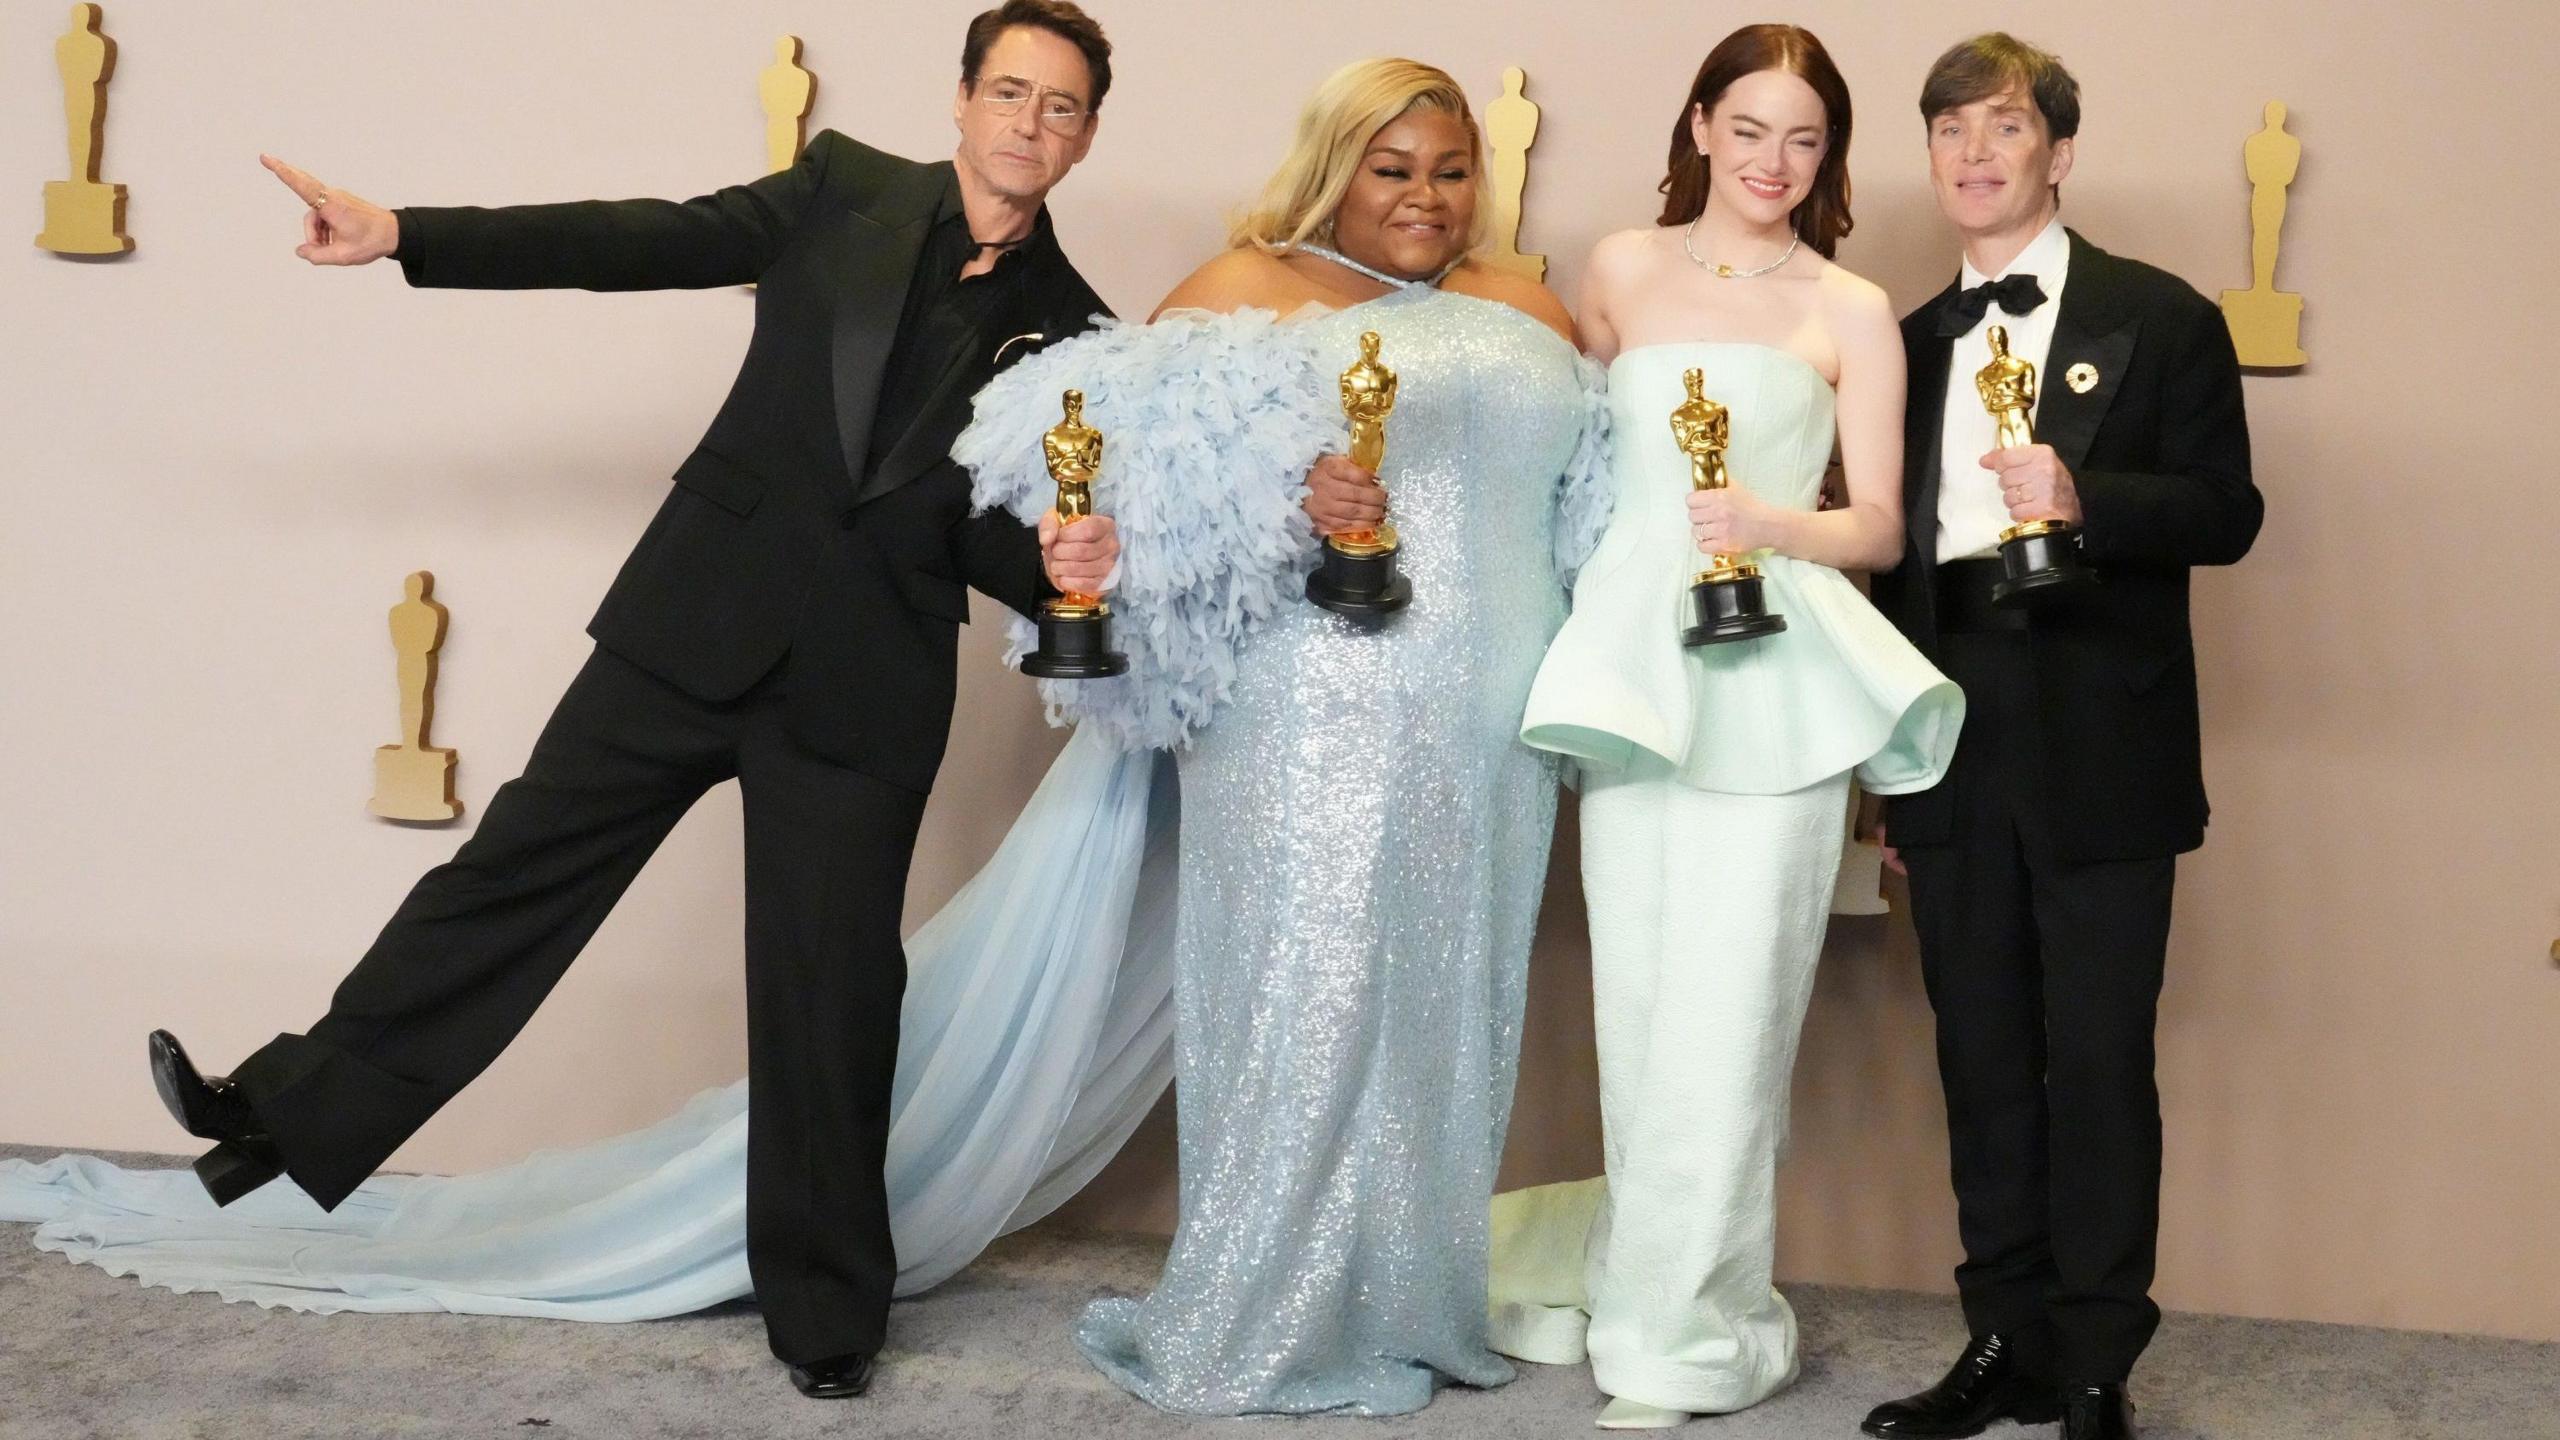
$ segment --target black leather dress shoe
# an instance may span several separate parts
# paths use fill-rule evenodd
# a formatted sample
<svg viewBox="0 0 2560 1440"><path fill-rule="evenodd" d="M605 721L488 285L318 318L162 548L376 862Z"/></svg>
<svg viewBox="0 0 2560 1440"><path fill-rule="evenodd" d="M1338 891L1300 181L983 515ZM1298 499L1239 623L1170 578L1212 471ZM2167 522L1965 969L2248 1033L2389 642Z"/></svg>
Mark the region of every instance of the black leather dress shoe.
<svg viewBox="0 0 2560 1440"><path fill-rule="evenodd" d="M1881 1437L1914 1437L1918 1440L1954 1440L1979 1434L1995 1421L2006 1419L2025 1425L2053 1422L2060 1409L2050 1382L2026 1372L2018 1361L2011 1337L1988 1333L1972 1340L1949 1373L1929 1390L1875 1407L1860 1425L1865 1434Z"/></svg>
<svg viewBox="0 0 2560 1440"><path fill-rule="evenodd" d="M150 1036L150 1063L156 1090L174 1120L191 1135L220 1142L194 1163L195 1174L218 1205L226 1206L277 1177L282 1163L253 1108L226 1078L202 1076L172 1033L161 1029Z"/></svg>
<svg viewBox="0 0 2560 1440"><path fill-rule="evenodd" d="M2137 1440L2133 1408L2122 1385L2071 1385L2062 1391L2063 1417L2062 1440Z"/></svg>
<svg viewBox="0 0 2560 1440"><path fill-rule="evenodd" d="M853 1352L839 1356L789 1367L792 1381L803 1395L815 1399L854 1398L867 1392L873 1373L874 1355L864 1352Z"/></svg>

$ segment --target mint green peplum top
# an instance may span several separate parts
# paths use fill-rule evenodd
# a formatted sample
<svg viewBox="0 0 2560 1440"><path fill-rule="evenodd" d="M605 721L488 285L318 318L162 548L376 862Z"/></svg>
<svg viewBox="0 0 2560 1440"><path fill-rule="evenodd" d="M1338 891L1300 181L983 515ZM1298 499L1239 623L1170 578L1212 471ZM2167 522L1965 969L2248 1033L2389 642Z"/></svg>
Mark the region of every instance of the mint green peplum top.
<svg viewBox="0 0 2560 1440"><path fill-rule="evenodd" d="M1521 731L1523 742L1600 769L1625 769L1639 751L1659 755L1693 788L1740 794L1783 794L1849 771L1873 794L1908 793L1936 785L1952 758L1964 708L1963 694L1905 639L1840 571L1789 557L1758 553L1767 606L1787 620L1782 633L1695 649L1683 646L1691 582L1707 563L1693 541L1686 509L1691 466L1673 438L1668 416L1684 400L1683 371L1703 370L1706 396L1729 410L1728 471L1733 483L1778 506L1814 510L1835 437L1835 394L1818 371L1793 353L1754 343L1676 342L1637 347L1618 356L1609 370L1614 514L1575 586L1572 613L1549 648L1530 693Z"/></svg>

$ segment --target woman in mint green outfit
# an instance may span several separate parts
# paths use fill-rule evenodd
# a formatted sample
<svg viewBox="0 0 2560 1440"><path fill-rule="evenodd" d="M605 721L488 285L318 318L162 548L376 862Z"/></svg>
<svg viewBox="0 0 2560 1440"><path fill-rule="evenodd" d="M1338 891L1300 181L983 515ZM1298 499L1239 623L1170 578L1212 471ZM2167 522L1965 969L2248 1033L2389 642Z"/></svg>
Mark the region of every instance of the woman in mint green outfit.
<svg viewBox="0 0 2560 1440"><path fill-rule="evenodd" d="M1607 1180L1507 1196L1496 1206L1495 1345L1523 1359L1569 1364L1587 1355L1609 1404L1603 1428L1649 1428L1749 1406L1786 1385L1796 1373L1795 1320L1772 1286L1774 1172L1785 1133L1789 1080L1842 850L1852 775L1880 794L1934 785L1952 754L1963 698L1875 611L1842 572L1890 567L1899 560L1903 355L1886 296L1828 259L1847 229L1848 94L1819 41L1792 26L1752 26L1709 54L1677 125L1660 226L1608 236L1591 259L1580 332L1610 372L1616 510L1532 689L1523 740L1581 761L1583 869L1592 935ZM1785 631L1723 645L1683 647L1688 587L1706 552L1751 555ZM1729 490L1695 494L1669 422L1691 369L1730 417ZM1846 484L1845 505L1816 508L1836 433Z"/></svg>

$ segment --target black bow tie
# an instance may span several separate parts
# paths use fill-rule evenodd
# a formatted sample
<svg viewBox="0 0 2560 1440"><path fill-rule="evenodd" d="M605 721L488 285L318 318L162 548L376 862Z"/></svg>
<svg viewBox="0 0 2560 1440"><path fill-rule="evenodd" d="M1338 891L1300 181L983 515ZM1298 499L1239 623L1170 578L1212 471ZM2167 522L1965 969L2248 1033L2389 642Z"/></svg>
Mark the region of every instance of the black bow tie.
<svg viewBox="0 0 2560 1440"><path fill-rule="evenodd" d="M1941 313L1937 332L1942 339L1960 337L1978 325L1995 300L2012 317L2022 317L2046 302L2047 297L2032 274L2012 274L1996 281L1991 281L1960 291Z"/></svg>

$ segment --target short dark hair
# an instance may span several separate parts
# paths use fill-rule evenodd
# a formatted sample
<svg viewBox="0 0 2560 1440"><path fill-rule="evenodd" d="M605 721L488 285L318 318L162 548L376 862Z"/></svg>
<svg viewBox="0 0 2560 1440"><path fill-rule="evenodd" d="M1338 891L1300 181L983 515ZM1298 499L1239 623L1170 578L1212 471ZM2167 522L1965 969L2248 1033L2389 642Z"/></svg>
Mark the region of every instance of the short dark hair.
<svg viewBox="0 0 2560 1440"><path fill-rule="evenodd" d="M2006 93L2028 95L2046 125L2049 139L2056 142L2074 137L2080 125L2079 85L2057 56L2003 32L1991 32L1957 43L1938 58L1925 77L1918 104L1925 123L1960 107Z"/></svg>
<svg viewBox="0 0 2560 1440"><path fill-rule="evenodd" d="M1088 113L1098 113L1111 82L1110 44L1099 24L1071 0L1008 0L976 16L967 28L961 60L962 83L974 91L987 52L1004 32L1020 26L1048 31L1076 45L1089 69L1093 93L1084 98Z"/></svg>
<svg viewBox="0 0 2560 1440"><path fill-rule="evenodd" d="M1708 164L1694 141L1690 120L1693 110L1710 114L1734 82L1765 69L1793 74L1806 82L1824 105L1828 146L1805 199L1798 205L1792 221L1796 234L1825 258L1835 257L1839 241L1852 230L1847 162L1852 126L1851 102L1845 81L1820 41L1808 30L1789 24L1753 24L1732 32L1711 50L1698 71L1671 132L1667 172L1657 189L1666 197L1658 225L1679 225L1698 219L1706 206L1710 181Z"/></svg>

